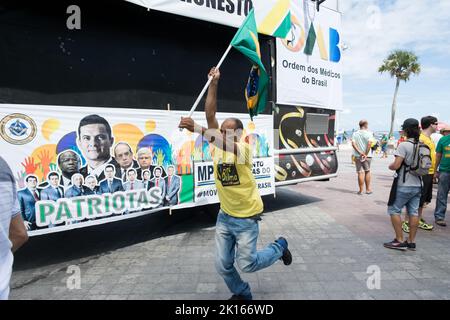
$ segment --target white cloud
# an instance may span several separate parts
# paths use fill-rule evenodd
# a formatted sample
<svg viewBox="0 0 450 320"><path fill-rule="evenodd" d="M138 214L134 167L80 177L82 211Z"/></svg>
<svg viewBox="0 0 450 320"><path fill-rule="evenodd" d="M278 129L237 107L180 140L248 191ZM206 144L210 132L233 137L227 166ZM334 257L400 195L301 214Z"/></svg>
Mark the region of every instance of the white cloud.
<svg viewBox="0 0 450 320"><path fill-rule="evenodd" d="M436 77L441 77L450 75L450 69L437 67L431 66L424 66L426 67L422 67L422 74L423 76Z"/></svg>
<svg viewBox="0 0 450 320"><path fill-rule="evenodd" d="M412 50L420 56L431 55L444 57L450 50L450 1L446 0L425 1L421 0L394 0L390 1L360 0L343 0L340 5L343 12L343 28L342 41L350 47L343 54L343 59L345 75L354 78L368 78L376 76L378 67L382 64L383 59L394 49L403 49ZM440 71L439 66L422 63L425 76L442 76L446 74L445 70Z"/></svg>

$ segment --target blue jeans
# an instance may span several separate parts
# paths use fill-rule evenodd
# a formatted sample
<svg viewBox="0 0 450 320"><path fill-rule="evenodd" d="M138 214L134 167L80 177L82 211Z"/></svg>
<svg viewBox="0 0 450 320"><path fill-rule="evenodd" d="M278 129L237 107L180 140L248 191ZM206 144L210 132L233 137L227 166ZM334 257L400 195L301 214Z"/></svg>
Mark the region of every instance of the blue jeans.
<svg viewBox="0 0 450 320"><path fill-rule="evenodd" d="M271 265L281 258L283 249L278 243L272 243L262 250L258 251L256 248L259 231L258 221L251 219L235 218L226 214L221 210L218 215L217 219L215 239L216 243L216 268L219 274L223 277L226 284L231 292L236 295L241 295L250 298L252 297L250 287L248 283L243 281L234 266L235 258L241 271L246 272L255 272Z"/></svg>
<svg viewBox="0 0 450 320"><path fill-rule="evenodd" d="M418 211L420 203L421 193L421 187L399 186L397 188L396 197L393 205L388 207L388 215L400 215L403 207L406 207L408 215L413 216L418 216Z"/></svg>
<svg viewBox="0 0 450 320"><path fill-rule="evenodd" d="M436 208L434 214L436 222L438 220L443 220L445 219L445 215L447 208L447 200L450 188L450 172L441 172L439 178L438 190L436 204Z"/></svg>

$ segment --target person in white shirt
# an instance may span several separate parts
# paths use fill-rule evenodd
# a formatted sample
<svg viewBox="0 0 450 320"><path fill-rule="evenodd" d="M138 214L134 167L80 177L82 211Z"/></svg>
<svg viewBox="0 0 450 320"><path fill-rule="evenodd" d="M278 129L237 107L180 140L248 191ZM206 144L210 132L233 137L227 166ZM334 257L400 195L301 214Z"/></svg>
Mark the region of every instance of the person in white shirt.
<svg viewBox="0 0 450 320"><path fill-rule="evenodd" d="M353 155L355 159L356 170L358 175L358 182L359 190L357 193L358 195L362 195L365 184L366 190L366 194L372 194L371 183L371 173L370 168L372 155L371 146L371 142L373 138L372 133L368 129L368 124L367 120L361 120L359 123L360 130L357 131L353 134L352 139Z"/></svg>
<svg viewBox="0 0 450 320"><path fill-rule="evenodd" d="M27 232L22 217L17 194L15 179L9 167L4 159L0 156L0 192L2 196L0 203L0 300L8 300L10 288L9 284L12 272L13 260L14 260L13 253L25 243L28 239Z"/></svg>

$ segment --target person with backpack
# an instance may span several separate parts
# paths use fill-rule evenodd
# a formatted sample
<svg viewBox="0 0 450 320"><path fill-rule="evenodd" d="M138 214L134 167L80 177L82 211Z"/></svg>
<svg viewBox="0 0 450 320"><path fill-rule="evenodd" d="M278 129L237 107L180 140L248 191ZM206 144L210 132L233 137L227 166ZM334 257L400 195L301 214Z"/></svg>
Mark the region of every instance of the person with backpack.
<svg viewBox="0 0 450 320"><path fill-rule="evenodd" d="M422 176L422 194L419 207L419 223L418 228L425 230L431 231L434 227L433 225L427 223L423 218L423 210L425 206L430 203L432 199L433 183L433 179L435 171L436 153L435 146L430 136L437 131L438 121L437 117L431 116L426 116L421 119L421 127L422 129L419 141L424 144L430 149L431 165L428 173ZM405 220L402 225L403 232L409 233L409 224L407 220L407 214Z"/></svg>
<svg viewBox="0 0 450 320"><path fill-rule="evenodd" d="M415 119L408 119L403 122L402 129L406 136L407 140L399 145L394 154L395 158L394 162L390 164L389 169L396 171L395 178L392 186L388 204L388 210L395 233L395 239L390 242L384 243L384 247L391 249L402 250L415 250L416 246L415 239L419 221L418 212L422 190L422 181L421 176L428 173L431 165L431 159L429 159L429 149L423 144L419 142L420 133L419 122ZM409 222L410 232L407 240L403 242L403 236L401 214L403 207L406 207L409 218Z"/></svg>

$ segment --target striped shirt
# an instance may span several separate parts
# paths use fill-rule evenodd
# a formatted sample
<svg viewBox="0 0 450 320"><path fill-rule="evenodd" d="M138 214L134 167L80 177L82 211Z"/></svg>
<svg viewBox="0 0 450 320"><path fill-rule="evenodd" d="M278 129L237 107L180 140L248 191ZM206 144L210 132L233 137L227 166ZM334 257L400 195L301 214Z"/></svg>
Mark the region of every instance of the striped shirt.
<svg viewBox="0 0 450 320"><path fill-rule="evenodd" d="M17 197L16 185L14 177L5 160L0 156L0 193L1 197L0 202L0 300L7 299L9 294L9 284L12 272L13 259L13 255L11 251L12 244L9 238L9 230L11 219L20 214L20 209Z"/></svg>

